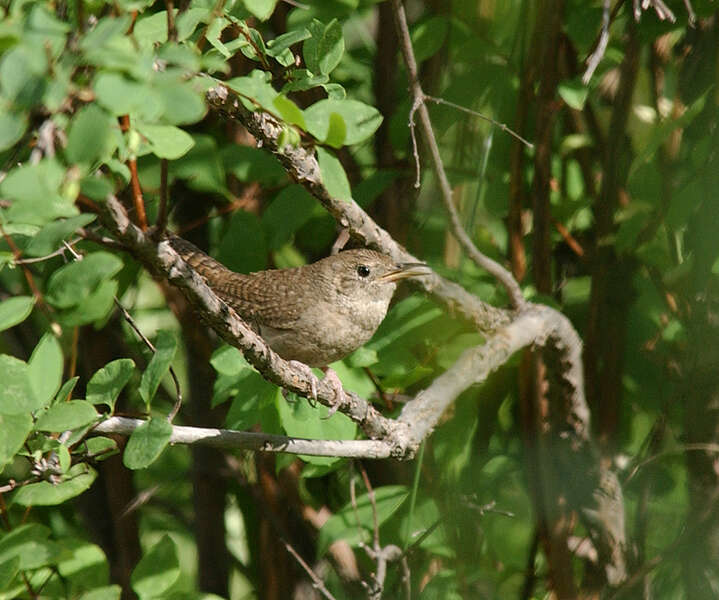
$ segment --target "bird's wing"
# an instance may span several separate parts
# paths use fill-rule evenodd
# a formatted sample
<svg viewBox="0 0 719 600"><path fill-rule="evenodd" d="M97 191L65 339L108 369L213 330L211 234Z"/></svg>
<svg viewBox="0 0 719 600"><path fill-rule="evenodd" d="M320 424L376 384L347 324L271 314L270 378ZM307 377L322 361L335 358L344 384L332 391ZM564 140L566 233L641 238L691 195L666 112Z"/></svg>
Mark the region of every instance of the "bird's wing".
<svg viewBox="0 0 719 600"><path fill-rule="evenodd" d="M285 270L280 273L276 271L267 271L246 275L227 272L221 281L216 281L212 286L217 294L243 318L256 324L269 326L278 329L291 329L300 316L305 304L300 296L297 281L300 276L299 270Z"/></svg>

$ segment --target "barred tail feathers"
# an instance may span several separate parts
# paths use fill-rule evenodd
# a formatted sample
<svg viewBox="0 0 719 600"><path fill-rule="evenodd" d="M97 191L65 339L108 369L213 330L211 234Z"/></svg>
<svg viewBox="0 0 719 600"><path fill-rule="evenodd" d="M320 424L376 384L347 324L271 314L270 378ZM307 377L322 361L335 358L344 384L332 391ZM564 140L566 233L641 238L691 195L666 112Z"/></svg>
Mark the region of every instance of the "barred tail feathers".
<svg viewBox="0 0 719 600"><path fill-rule="evenodd" d="M225 266L206 254L192 243L184 239L173 235L167 239L171 246L183 259L192 268L206 279L210 285L214 284L220 275L229 270Z"/></svg>

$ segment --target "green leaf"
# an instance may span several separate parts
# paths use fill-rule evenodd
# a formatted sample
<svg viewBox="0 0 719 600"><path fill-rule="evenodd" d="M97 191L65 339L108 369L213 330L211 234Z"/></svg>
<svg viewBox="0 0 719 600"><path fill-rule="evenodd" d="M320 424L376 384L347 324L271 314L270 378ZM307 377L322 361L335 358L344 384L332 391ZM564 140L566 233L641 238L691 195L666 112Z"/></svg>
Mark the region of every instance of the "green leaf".
<svg viewBox="0 0 719 600"><path fill-rule="evenodd" d="M582 110L587 99L589 91L588 87L582 83L581 78L578 77L574 79L561 82L558 87L558 92L561 98L572 108L576 110Z"/></svg>
<svg viewBox="0 0 719 600"><path fill-rule="evenodd" d="M238 394L227 414L225 421L228 428L242 430L247 429L262 421L262 410L272 404L277 396L278 388L264 379L260 374L253 370L248 370L236 377L232 389L225 389L225 395ZM217 390L216 388L213 405L217 404ZM271 430L263 427L264 432Z"/></svg>
<svg viewBox="0 0 719 600"><path fill-rule="evenodd" d="M295 44L305 40L311 37L311 33L305 28L290 31L275 38L267 42L267 53L269 56L276 57L278 56Z"/></svg>
<svg viewBox="0 0 719 600"><path fill-rule="evenodd" d="M19 559L19 569L23 570L34 569L50 564L58 554L60 550L57 545L49 539L50 529L37 523L19 525L3 535L0 541L0 564L15 558Z"/></svg>
<svg viewBox="0 0 719 600"><path fill-rule="evenodd" d="M16 296L0 302L0 332L8 329L24 321L29 316L32 311L35 301L34 297L30 296Z"/></svg>
<svg viewBox="0 0 719 600"><path fill-rule="evenodd" d="M207 107L204 100L204 96L190 82L173 80L160 80L154 89L163 106L162 121L168 125L179 125L192 124L201 120L207 112Z"/></svg>
<svg viewBox="0 0 719 600"><path fill-rule="evenodd" d="M34 350L28 362L28 375L31 386L38 402L43 406L49 404L61 385L63 370L63 355L59 344L54 335L48 332L43 337Z"/></svg>
<svg viewBox="0 0 719 600"><path fill-rule="evenodd" d="M4 151L10 148L21 139L24 134L28 124L27 116L23 113L15 113L7 111L0 114L0 152Z"/></svg>
<svg viewBox="0 0 719 600"><path fill-rule="evenodd" d="M161 597L170 589L180 576L180 567L175 543L168 535L164 535L142 558L133 571L131 577L131 586L141 599Z"/></svg>
<svg viewBox="0 0 719 600"><path fill-rule="evenodd" d="M67 156L70 162L92 164L97 160L107 157L112 151L114 142L113 129L116 125L109 114L95 104L90 104L78 110L72 120L68 134Z"/></svg>
<svg viewBox="0 0 719 600"><path fill-rule="evenodd" d="M74 376L74 377L66 381L62 386L56 395L54 402L61 402L69 401L71 395L79 379L79 376Z"/></svg>
<svg viewBox="0 0 719 600"><path fill-rule="evenodd" d="M176 27L179 41L181 42L189 37L195 30L198 24L207 19L212 9L204 8L189 8L189 9L179 14L176 21Z"/></svg>
<svg viewBox="0 0 719 600"><path fill-rule="evenodd" d="M70 308L79 304L86 298L99 286L101 282L112 277L119 272L123 265L122 260L113 254L103 251L97 251L87 255L81 260L73 262L62 267L53 273L49 280L45 299L56 308Z"/></svg>
<svg viewBox="0 0 719 600"><path fill-rule="evenodd" d="M332 119L338 120L334 114L341 116L346 128L344 145L352 145L363 141L370 137L375 132L382 122L382 115L373 107L355 100L324 99L319 101L304 110L304 114L308 131L316 138L321 141L327 140L332 126ZM337 123L333 127L338 128ZM334 138L338 134L333 134Z"/></svg>
<svg viewBox="0 0 719 600"><path fill-rule="evenodd" d="M185 156L170 164L170 173L174 176L180 177L186 180L188 186L194 190L213 193L226 194L225 183L226 174L220 157L216 141L209 135L194 135L193 139L195 143L193 147Z"/></svg>
<svg viewBox="0 0 719 600"><path fill-rule="evenodd" d="M418 64L437 53L443 45L449 30L449 20L443 16L434 16L422 22L412 29L411 38L416 60Z"/></svg>
<svg viewBox="0 0 719 600"><path fill-rule="evenodd" d="M91 486L96 477L96 472L86 465L77 464L70 469L61 483L55 484L45 481L24 486L18 490L13 498L13 503L23 506L54 506L62 503L81 494Z"/></svg>
<svg viewBox="0 0 719 600"><path fill-rule="evenodd" d="M252 100L252 102L242 100L244 104L249 110L256 110L259 106L271 112L275 111L274 101L278 93L267 80L264 72L257 70L253 70L249 76L232 78L225 84L231 89Z"/></svg>
<svg viewBox="0 0 719 600"><path fill-rule="evenodd" d="M123 464L128 468L134 470L145 468L156 460L169 442L172 432L172 426L165 418L151 418L133 431L128 441L123 457Z"/></svg>
<svg viewBox="0 0 719 600"><path fill-rule="evenodd" d="M73 203L74 199L61 195L60 190L65 178L65 169L54 159L44 159L36 164L27 164L11 169L7 176L0 184L0 194L6 198L12 200L12 204L5 213L6 222L22 223L41 226L60 217L70 217L79 213Z"/></svg>
<svg viewBox="0 0 719 600"><path fill-rule="evenodd" d="M109 577L109 566L104 553L98 545L80 539L63 536L62 542L64 553L57 566L59 574L66 580L84 589L93 588L107 584Z"/></svg>
<svg viewBox="0 0 719 600"><path fill-rule="evenodd" d="M267 20L273 13L278 0L242 0L242 2L249 12L260 20L263 21Z"/></svg>
<svg viewBox="0 0 719 600"><path fill-rule="evenodd" d="M348 201L352 200L350 185L344 170L339 160L330 152L321 147L317 147L317 154L323 183L332 197Z"/></svg>
<svg viewBox="0 0 719 600"><path fill-rule="evenodd" d="M340 62L345 48L342 28L337 19L333 19L329 24L325 25L315 18L308 26L311 37L303 42L303 56L307 67L312 73L328 75Z"/></svg>
<svg viewBox="0 0 719 600"><path fill-rule="evenodd" d="M5 99L17 107L30 108L41 101L48 82L44 78L47 68L47 59L42 48L29 44L25 45L17 45L4 53L0 62L0 88Z"/></svg>
<svg viewBox="0 0 719 600"><path fill-rule="evenodd" d="M363 346L359 348L347 357L347 361L350 366L356 368L361 368L368 367L379 362L379 359L376 351L372 349Z"/></svg>
<svg viewBox="0 0 719 600"><path fill-rule="evenodd" d="M114 439L100 436L94 436L84 440L84 444L87 455L97 461L103 460L117 453L118 449L117 443Z"/></svg>
<svg viewBox="0 0 719 600"><path fill-rule="evenodd" d="M233 271L246 273L261 270L267 268L267 244L263 228L257 215L243 211L237 211L232 214L229 225L223 234L217 254L218 260Z"/></svg>
<svg viewBox="0 0 719 600"><path fill-rule="evenodd" d="M98 103L110 111L111 115L118 116L128 114L137 115L146 120L152 121L159 117L164 109L162 100L149 85L134 81L118 73L101 72L97 77L94 84L94 88Z"/></svg>
<svg viewBox="0 0 719 600"><path fill-rule="evenodd" d="M138 123L137 127L141 134L145 136L154 154L160 158L174 160L179 158L184 155L193 147L194 143L192 136L177 127L169 125L151 125L143 123Z"/></svg>
<svg viewBox="0 0 719 600"><path fill-rule="evenodd" d="M114 305L114 300L118 287L118 282L114 280L102 281L99 286L85 298L76 306L69 310L60 312L57 319L66 327L76 326L94 322L104 319L112 309Z"/></svg>
<svg viewBox="0 0 719 600"><path fill-rule="evenodd" d="M317 551L319 556L323 556L332 543L339 540L343 540L352 546L356 546L361 542L368 542L371 538L371 532L373 528L373 508L368 495L365 494L356 498L356 509L350 502L331 517L320 530ZM406 499L409 494L407 487L394 485L374 489L378 524L381 525L391 517Z"/></svg>
<svg viewBox="0 0 719 600"><path fill-rule="evenodd" d="M293 102L284 95L279 95L273 99L273 104L276 109L276 111L282 119L288 123L294 124L306 131L307 128L302 110Z"/></svg>
<svg viewBox="0 0 719 600"><path fill-rule="evenodd" d="M168 12L164 10L148 16L138 18L133 29L133 35L141 44L151 46L154 44L164 44L167 40L167 20ZM172 15L176 14L177 10L176 8Z"/></svg>
<svg viewBox="0 0 719 600"><path fill-rule="evenodd" d="M104 404L114 411L114 406L118 396L131 377L135 367L133 360L128 358L114 360L104 367L95 372L88 383L87 388L86 397L87 401L93 404Z"/></svg>
<svg viewBox="0 0 719 600"><path fill-rule="evenodd" d="M347 135L347 127L343 118L337 113L333 112L330 114L328 131L326 136L325 143L335 148L341 148L345 143Z"/></svg>
<svg viewBox="0 0 719 600"><path fill-rule="evenodd" d="M20 561L20 556L15 556L7 560L0 562L0 591L7 590L11 585L19 571Z"/></svg>
<svg viewBox="0 0 719 600"><path fill-rule="evenodd" d="M0 388L0 414L11 415L32 412L44 406L38 400L32 390L28 374L28 367L26 363L16 358L6 355L0 355L0 371L3 375L3 384Z"/></svg>
<svg viewBox="0 0 719 600"><path fill-rule="evenodd" d="M21 413L23 414L10 415L0 414L0 429L3 433L0 437L0 472L4 466L12 461L15 455L20 449L31 431L33 426L32 418L29 413Z"/></svg>
<svg viewBox="0 0 719 600"><path fill-rule="evenodd" d="M290 79L283 87L281 92L286 93L293 91L301 91L306 90L325 84L329 81L329 77L326 75L316 75L305 69L296 69L291 72Z"/></svg>
<svg viewBox="0 0 719 600"><path fill-rule="evenodd" d="M342 440L355 439L357 426L344 414L337 412L328 418L329 408L321 404L315 408L310 406L309 402L302 400L290 403L279 397L277 401L277 409L282 427L288 436L328 440ZM307 462L317 465L331 465L341 459L330 457L302 456L300 457Z"/></svg>
<svg viewBox="0 0 719 600"><path fill-rule="evenodd" d="M165 330L159 332L155 341L156 350L142 376L139 389L140 394L143 400L148 407L153 399L162 380L169 368L175 356L177 348L177 341L175 335Z"/></svg>
<svg viewBox="0 0 719 600"><path fill-rule="evenodd" d="M273 155L258 148L233 144L222 149L222 157L225 168L241 181L246 182L254 182L273 187L286 182L287 174L277 159Z"/></svg>
<svg viewBox="0 0 719 600"><path fill-rule="evenodd" d="M91 403L83 400L72 400L67 402L60 402L52 406L43 414L38 419L35 425L35 430L39 431L62 432L78 428L88 424L99 418L99 415Z"/></svg>
<svg viewBox="0 0 719 600"><path fill-rule="evenodd" d="M95 220L96 215L85 213L71 218L51 222L44 226L30 241L30 242L24 250L24 254L34 257L39 257L48 255L59 248L62 240L66 239L71 234L80 228L85 226Z"/></svg>
<svg viewBox="0 0 719 600"><path fill-rule="evenodd" d="M284 188L269 205L262 215L262 222L268 241L269 250L277 250L289 241L292 235L312 217L316 204L315 200L299 183Z"/></svg>
<svg viewBox="0 0 719 600"><path fill-rule="evenodd" d="M213 354L210 363L217 372L222 375L237 376L246 371L252 371L253 369L246 360L241 352L236 348L225 344L216 350Z"/></svg>
<svg viewBox="0 0 719 600"><path fill-rule="evenodd" d="M118 585L110 585L93 589L84 593L78 600L120 600L122 591L122 588Z"/></svg>

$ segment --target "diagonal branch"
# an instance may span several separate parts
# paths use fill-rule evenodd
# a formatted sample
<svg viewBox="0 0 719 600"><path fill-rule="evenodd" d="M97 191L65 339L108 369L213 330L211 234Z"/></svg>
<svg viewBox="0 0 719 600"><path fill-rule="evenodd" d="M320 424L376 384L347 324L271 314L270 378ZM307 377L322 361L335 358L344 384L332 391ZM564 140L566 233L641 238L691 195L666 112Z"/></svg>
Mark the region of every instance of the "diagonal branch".
<svg viewBox="0 0 719 600"><path fill-rule="evenodd" d="M269 381L279 386L307 397L316 389L318 401L329 406L337 405L334 388L325 380L319 380L312 374L293 367L273 352L262 338L237 316L235 312L214 294L201 277L183 261L166 240L156 241L131 222L123 205L113 196L108 196L106 203L106 209L99 214L104 226L135 255L151 273L166 279L181 290L188 300L200 313L207 322L225 341L241 350L249 362ZM386 438L396 426L377 411L365 400L353 393L345 391L345 397L338 408L359 425L370 438Z"/></svg>
<svg viewBox="0 0 719 600"><path fill-rule="evenodd" d="M323 183L317 159L313 148L285 146L280 147L280 137L285 124L266 112L249 110L241 102L238 95L219 82L205 93L209 106L231 119L241 122L257 140L258 145L271 152L278 158L290 176L304 187L317 199L342 227L348 228L352 236L366 245L380 250L399 262L420 262L399 244L366 213L356 202L343 200L333 197ZM414 279L411 283L419 286L446 306L451 313L461 315L472 322L481 332L488 333L509 322L512 313L483 302L460 286L434 273L428 276Z"/></svg>
<svg viewBox="0 0 719 600"><path fill-rule="evenodd" d="M453 233L472 260L479 266L495 277L505 289L514 308L521 308L526 304L519 285L510 272L501 265L478 250L462 226L460 218L452 199L452 190L442 162L439 149L425 102L428 98L421 87L418 76L418 71L404 10L401 0L392 0L393 13L402 51L408 71L411 92L414 99L413 107L419 112L420 123L432 160L432 164L440 186L442 200L449 215Z"/></svg>

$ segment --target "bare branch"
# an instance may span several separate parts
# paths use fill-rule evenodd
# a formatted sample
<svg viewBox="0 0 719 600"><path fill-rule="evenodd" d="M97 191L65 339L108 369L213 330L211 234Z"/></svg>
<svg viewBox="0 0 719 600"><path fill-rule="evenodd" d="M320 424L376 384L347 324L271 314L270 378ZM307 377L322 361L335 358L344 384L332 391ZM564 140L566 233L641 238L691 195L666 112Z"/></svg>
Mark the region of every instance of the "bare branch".
<svg viewBox="0 0 719 600"><path fill-rule="evenodd" d="M587 68L582 78L582 82L587 86L594 72L598 66L605 53L609 39L610 11L611 0L603 0L603 7L601 29L599 40L595 49L587 60Z"/></svg>
<svg viewBox="0 0 719 600"><path fill-rule="evenodd" d="M281 540L287 550L295 559L305 571L311 579L314 587L320 591L328 600L336 600L334 596L326 588L323 581L286 540L282 539Z"/></svg>
<svg viewBox="0 0 719 600"><path fill-rule="evenodd" d="M381 459L391 457L391 448L388 443L377 440L315 440L252 432L244 432L222 429L181 426L173 425L170 444L199 445L223 449L238 449L278 453L299 454L311 456ZM111 433L129 435L146 421L145 420L114 416L101 422L93 428L92 433Z"/></svg>

